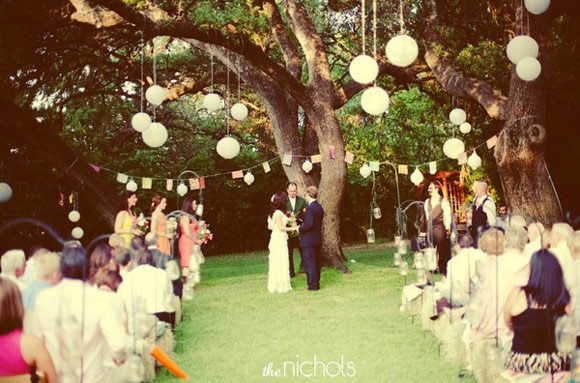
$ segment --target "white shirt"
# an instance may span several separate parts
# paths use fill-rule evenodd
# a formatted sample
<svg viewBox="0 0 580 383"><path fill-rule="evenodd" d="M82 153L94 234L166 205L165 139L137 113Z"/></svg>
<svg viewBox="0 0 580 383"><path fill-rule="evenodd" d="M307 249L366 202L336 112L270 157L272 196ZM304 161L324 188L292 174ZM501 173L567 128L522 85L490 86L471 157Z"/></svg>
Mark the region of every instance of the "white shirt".
<svg viewBox="0 0 580 383"><path fill-rule="evenodd" d="M59 284L40 293L38 297L35 314L38 318L40 334L44 339L60 379L73 373L77 373L75 382L81 380L81 360L83 368L82 379L84 383L102 382L106 371L103 367L104 360L110 356L110 352L117 353L124 351L128 343L128 337L120 317L114 309L108 294L79 280L69 279L63 279Z"/></svg>
<svg viewBox="0 0 580 383"><path fill-rule="evenodd" d="M542 248L542 240L541 236L538 236L537 238L532 241L527 243L524 248L523 252L522 252L524 256L528 258L528 262L531 258L534 253Z"/></svg>
<svg viewBox="0 0 580 383"><path fill-rule="evenodd" d="M431 209L434 209L437 205L441 204L441 207L443 211L443 222L446 230L450 230L451 222L451 208L449 203L447 199L442 198L439 194L435 194L430 198L425 201L424 207L425 213L425 217L427 221L430 219L430 213L428 207L429 200L431 200Z"/></svg>
<svg viewBox="0 0 580 383"><path fill-rule="evenodd" d="M14 275L12 275L4 273L0 273L0 277L1 275L2 277L10 280L16 284L20 290L22 292L27 286L27 284L20 279L18 278Z"/></svg>
<svg viewBox="0 0 580 383"><path fill-rule="evenodd" d="M495 203L488 194L478 197L476 197L474 202L477 209L481 205L481 201L485 200L483 210L487 217L487 224L490 226L496 226L497 224L496 208ZM487 200L484 198L489 197Z"/></svg>
<svg viewBox="0 0 580 383"><path fill-rule="evenodd" d="M289 197L289 200L293 211L295 210L296 202L296 197L292 198L293 197Z"/></svg>
<svg viewBox="0 0 580 383"><path fill-rule="evenodd" d="M504 253L499 257L501 267L505 269L507 273L510 273L514 275L521 273L522 279L526 280L526 283L529 278L529 270L530 258L526 257L519 250L515 249L505 249Z"/></svg>
<svg viewBox="0 0 580 383"><path fill-rule="evenodd" d="M561 241L558 245L549 249L557 258L563 271L564 281L569 291L575 288L577 284L575 268L575 264L574 260L571 255L568 247L566 241Z"/></svg>
<svg viewBox="0 0 580 383"><path fill-rule="evenodd" d="M475 280L476 270L476 262L486 256L481 250L473 248L463 248L460 252L449 260L447 266L447 277L444 281L441 291L441 295L454 304L465 305L469 297L470 290L469 285L470 281Z"/></svg>
<svg viewBox="0 0 580 383"><path fill-rule="evenodd" d="M147 264L137 267L128 273L127 277L120 285L117 292L121 297L125 303L126 309L128 314L129 332L133 334L132 323L133 314L141 313L152 314L166 312L174 312L175 310L171 304L173 293L173 286L166 271Z"/></svg>

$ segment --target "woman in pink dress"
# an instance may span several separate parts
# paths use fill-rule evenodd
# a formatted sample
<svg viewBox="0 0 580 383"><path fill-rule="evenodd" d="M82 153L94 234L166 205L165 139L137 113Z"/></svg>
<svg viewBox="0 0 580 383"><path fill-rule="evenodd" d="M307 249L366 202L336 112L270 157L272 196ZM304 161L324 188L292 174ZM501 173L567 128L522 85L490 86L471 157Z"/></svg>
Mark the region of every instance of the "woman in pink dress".
<svg viewBox="0 0 580 383"><path fill-rule="evenodd" d="M197 220L193 218L197 205L194 198L188 195L183 202L181 209L183 213L179 220L181 234L179 240L180 257L182 269L182 274L184 281L184 297L188 300L196 279L199 280L199 266L196 259L193 255L195 249L199 247L200 243L198 236L199 226Z"/></svg>

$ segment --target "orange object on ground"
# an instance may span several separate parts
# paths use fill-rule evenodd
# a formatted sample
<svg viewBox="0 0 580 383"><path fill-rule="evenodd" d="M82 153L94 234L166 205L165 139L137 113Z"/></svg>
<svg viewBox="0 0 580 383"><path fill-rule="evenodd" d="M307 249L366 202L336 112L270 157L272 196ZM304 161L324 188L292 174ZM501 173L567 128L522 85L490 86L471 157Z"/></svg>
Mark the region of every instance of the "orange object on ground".
<svg viewBox="0 0 580 383"><path fill-rule="evenodd" d="M150 353L153 357L169 370L172 373L179 378L183 379L187 379L189 378L187 374L164 352L159 346L155 345L152 349Z"/></svg>

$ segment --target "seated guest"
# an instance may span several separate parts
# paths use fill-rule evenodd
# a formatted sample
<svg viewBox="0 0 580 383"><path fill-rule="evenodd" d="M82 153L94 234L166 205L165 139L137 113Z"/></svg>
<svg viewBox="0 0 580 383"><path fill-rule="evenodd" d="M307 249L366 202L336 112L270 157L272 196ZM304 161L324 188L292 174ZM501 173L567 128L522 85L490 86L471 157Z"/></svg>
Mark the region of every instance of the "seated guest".
<svg viewBox="0 0 580 383"><path fill-rule="evenodd" d="M0 267L2 271L0 275L12 281L22 290L27 286L21 279L21 278L25 271L26 264L25 255L24 251L17 249L19 250L10 250L5 253L2 256L0 260Z"/></svg>
<svg viewBox="0 0 580 383"><path fill-rule="evenodd" d="M39 293L57 284L61 280L60 267L60 255L56 253L45 251L35 255L35 267L37 276L22 292L24 306L26 310L35 311L36 299Z"/></svg>
<svg viewBox="0 0 580 383"><path fill-rule="evenodd" d="M514 332L512 350L507 365L512 371L530 374L546 374L570 370L570 355L559 353L556 347L555 324L559 317L571 311L570 296L564 283L562 270L556 258L548 251L543 249L532 255L529 281L525 286L516 288L511 292L506 301L503 313L506 325Z"/></svg>
<svg viewBox="0 0 580 383"><path fill-rule="evenodd" d="M504 244L505 251L499 259L509 278L513 278L523 285L526 283L529 277L529 259L523 256L522 252L528 240L528 232L522 227L514 225L510 225L506 230Z"/></svg>
<svg viewBox="0 0 580 383"><path fill-rule="evenodd" d="M33 246L29 253L29 256L26 262L26 266L24 274L20 278L26 285L30 284L32 281L37 279L37 275L35 262L36 256L49 252L50 251L39 246Z"/></svg>
<svg viewBox="0 0 580 383"><path fill-rule="evenodd" d="M108 292L113 306L117 314L122 318L122 322L126 331L128 331L127 322L127 314L124 303L121 297L116 293L122 281L122 278L119 272L119 265L113 263L101 268L94 277L94 284L99 289Z"/></svg>
<svg viewBox="0 0 580 383"><path fill-rule="evenodd" d="M94 278L97 272L102 268L106 266L110 263L112 258L110 248L107 244L102 243L97 245L91 254L90 258L89 277L89 282L94 284Z"/></svg>
<svg viewBox="0 0 580 383"><path fill-rule="evenodd" d="M136 267L129 272L119 287L118 293L123 299L128 313L128 317L132 318L139 313L154 314L158 319L174 325L174 309L171 304L173 293L173 286L166 271L155 267L152 255L143 246L140 250L137 243L132 243L131 247L133 252L133 256ZM128 321L131 335L133 331L131 320Z"/></svg>
<svg viewBox="0 0 580 383"><path fill-rule="evenodd" d="M133 263L131 259L131 252L126 248L123 247L119 248L115 248L113 251L113 262L119 266L119 273L122 279L126 279L127 276L132 267Z"/></svg>
<svg viewBox="0 0 580 383"><path fill-rule="evenodd" d="M529 225L528 230L528 243L524 246L523 254L526 258L531 259L532 254L544 247L542 243L542 236L545 230L544 225L540 222L534 222Z"/></svg>
<svg viewBox="0 0 580 383"><path fill-rule="evenodd" d="M574 261L571 255L568 244L571 239L574 232L571 226L566 223L555 223L552 227L549 242L549 249L551 253L555 255L559 262L563 272L565 284L569 291L575 288L577 284Z"/></svg>
<svg viewBox="0 0 580 383"><path fill-rule="evenodd" d="M152 254L156 267L163 269L165 269L168 256L160 251L157 247L157 243L158 241L156 235L152 232L148 232L145 237L145 241L148 247L147 246L148 251Z"/></svg>
<svg viewBox="0 0 580 383"><path fill-rule="evenodd" d="M0 377L9 377L15 375L28 374L32 367L43 373L49 383L57 382L57 377L54 365L43 341L38 337L31 335L23 334L23 323L24 309L20 291L16 284L10 280L0 276L0 351Z"/></svg>
<svg viewBox="0 0 580 383"><path fill-rule="evenodd" d="M114 233L110 235L109 239L108 244L111 249L111 251L118 248L127 248L125 241L125 240L120 234Z"/></svg>
<svg viewBox="0 0 580 383"><path fill-rule="evenodd" d="M61 272L63 280L57 285L40 293L37 299L35 315L39 318L40 332L54 361L60 381L77 381L81 379L84 383L103 382L106 372L103 368L103 362L110 356L119 364L125 359L125 351L128 344L128 338L121 319L112 306L110 297L107 293L93 287L86 282L89 270L89 264L85 251L79 244L67 243L63 249L61 261Z"/></svg>
<svg viewBox="0 0 580 383"><path fill-rule="evenodd" d="M509 217L508 223L505 229L509 227L518 227L526 229L527 227L527 221L525 217L523 215L519 214L514 214Z"/></svg>

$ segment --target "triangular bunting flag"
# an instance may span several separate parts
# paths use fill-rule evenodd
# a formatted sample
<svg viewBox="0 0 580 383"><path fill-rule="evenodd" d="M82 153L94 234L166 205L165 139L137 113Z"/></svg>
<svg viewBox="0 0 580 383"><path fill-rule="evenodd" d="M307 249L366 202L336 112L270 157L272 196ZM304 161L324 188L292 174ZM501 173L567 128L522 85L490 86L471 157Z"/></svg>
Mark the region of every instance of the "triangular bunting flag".
<svg viewBox="0 0 580 383"><path fill-rule="evenodd" d="M467 154L468 153L464 152L458 157L458 163L459 165L463 165L466 164L468 159Z"/></svg>
<svg viewBox="0 0 580 383"><path fill-rule="evenodd" d="M437 169L437 165L436 161L433 161L429 163L429 173L432 174L432 175L436 173Z"/></svg>
<svg viewBox="0 0 580 383"><path fill-rule="evenodd" d="M486 142L488 150L489 149L493 148L497 143L498 139L498 137L499 136L495 135L486 141Z"/></svg>
<svg viewBox="0 0 580 383"><path fill-rule="evenodd" d="M398 173L401 174L407 175L408 173L408 166L406 165L398 165Z"/></svg>
<svg viewBox="0 0 580 383"><path fill-rule="evenodd" d="M200 177L199 179L200 189L205 189L206 185L205 187L205 179L204 177Z"/></svg>
<svg viewBox="0 0 580 383"><path fill-rule="evenodd" d="M173 179L167 179L166 182L166 191L171 191L173 188Z"/></svg>
<svg viewBox="0 0 580 383"><path fill-rule="evenodd" d="M142 178L142 189L151 189L152 187L152 179L150 178Z"/></svg>
<svg viewBox="0 0 580 383"><path fill-rule="evenodd" d="M99 166L92 164L89 163L89 165L95 172L99 173L101 169Z"/></svg>
<svg viewBox="0 0 580 383"><path fill-rule="evenodd" d="M286 154L283 157L283 165L290 166L292 163L292 156L291 152Z"/></svg>
<svg viewBox="0 0 580 383"><path fill-rule="evenodd" d="M124 184L128 182L128 175L122 173L118 173L117 176L116 180L120 183L122 183Z"/></svg>
<svg viewBox="0 0 580 383"><path fill-rule="evenodd" d="M311 155L311 163L313 164L317 163L321 163L322 161L322 156L321 154Z"/></svg>
<svg viewBox="0 0 580 383"><path fill-rule="evenodd" d="M239 171L234 171L230 174L232 174L232 178L234 179L239 178L243 178L244 176L243 171L241 170L237 170Z"/></svg>
<svg viewBox="0 0 580 383"><path fill-rule="evenodd" d="M378 172L380 169L380 163L377 161L369 161L369 167L371 171Z"/></svg>
<svg viewBox="0 0 580 383"><path fill-rule="evenodd" d="M262 165L263 168L265 173L269 173L271 170L271 168L269 162L263 162Z"/></svg>
<svg viewBox="0 0 580 383"><path fill-rule="evenodd" d="M200 183L198 178L190 178L189 181L189 186L190 190L199 190L200 188Z"/></svg>
<svg viewBox="0 0 580 383"><path fill-rule="evenodd" d="M344 162L345 162L351 166L354 160L354 154L350 152L347 151L345 154Z"/></svg>

